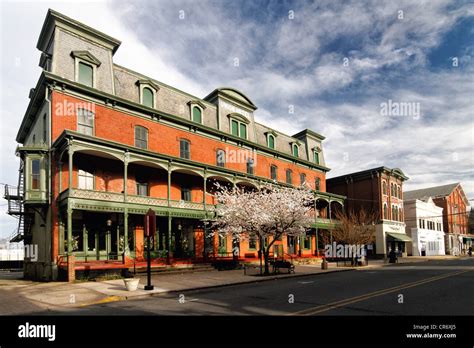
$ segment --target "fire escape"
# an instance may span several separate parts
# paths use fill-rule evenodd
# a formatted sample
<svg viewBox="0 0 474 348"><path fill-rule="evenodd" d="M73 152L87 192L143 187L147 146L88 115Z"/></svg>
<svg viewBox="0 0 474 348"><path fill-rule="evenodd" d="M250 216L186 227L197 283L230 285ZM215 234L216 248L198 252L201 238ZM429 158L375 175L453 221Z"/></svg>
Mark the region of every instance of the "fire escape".
<svg viewBox="0 0 474 348"><path fill-rule="evenodd" d="M25 212L24 201L24 170L22 162L19 172L19 179L17 187L5 185L5 192L4 197L8 203L8 208L7 213L12 216L18 219L18 226L9 238L10 242L20 242L24 240L25 243L31 243L31 237L30 230L33 214Z"/></svg>

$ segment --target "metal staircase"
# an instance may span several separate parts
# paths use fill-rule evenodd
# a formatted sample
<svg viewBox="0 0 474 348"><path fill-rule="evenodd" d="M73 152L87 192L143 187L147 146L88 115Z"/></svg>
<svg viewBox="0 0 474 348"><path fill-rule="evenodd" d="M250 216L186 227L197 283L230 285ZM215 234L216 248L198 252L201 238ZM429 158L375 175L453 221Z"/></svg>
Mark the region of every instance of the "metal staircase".
<svg viewBox="0 0 474 348"><path fill-rule="evenodd" d="M30 214L25 213L24 206L24 173L22 165L19 171L19 179L18 186L16 187L8 185L5 185L5 189L4 198L8 201L8 206L7 213L12 216L18 219L18 227L9 238L11 242L19 242L29 237L32 218Z"/></svg>

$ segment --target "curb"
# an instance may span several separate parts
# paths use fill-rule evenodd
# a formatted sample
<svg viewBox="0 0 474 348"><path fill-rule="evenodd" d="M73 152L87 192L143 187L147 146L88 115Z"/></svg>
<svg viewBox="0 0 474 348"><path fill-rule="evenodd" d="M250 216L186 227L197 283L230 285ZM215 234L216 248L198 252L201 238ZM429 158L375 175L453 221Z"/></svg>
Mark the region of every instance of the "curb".
<svg viewBox="0 0 474 348"><path fill-rule="evenodd" d="M85 307L93 305L114 302L130 300L137 299L142 299L150 297L192 291L197 291L231 286L257 283L280 279L297 278L312 276L316 276L328 274L332 273L353 271L357 269L354 268L350 268L346 269L339 269L329 270L325 272L300 274L286 275L266 277L261 279L257 279L245 282L227 283L215 285L197 287L184 289L172 290L167 290L162 292L158 292L133 296L119 296L115 295L109 296L101 300L82 304L78 305L78 307Z"/></svg>

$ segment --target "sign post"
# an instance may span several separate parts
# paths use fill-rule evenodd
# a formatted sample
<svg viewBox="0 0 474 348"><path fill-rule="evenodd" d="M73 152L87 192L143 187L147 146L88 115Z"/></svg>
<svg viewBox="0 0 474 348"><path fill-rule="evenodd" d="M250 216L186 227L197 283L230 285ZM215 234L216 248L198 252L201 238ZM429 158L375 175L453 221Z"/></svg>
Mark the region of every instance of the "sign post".
<svg viewBox="0 0 474 348"><path fill-rule="evenodd" d="M144 229L145 235L147 239L147 285L143 288L146 290L153 290L154 286L151 283L151 256L150 254L151 250L150 240L151 236L155 234L156 228L156 216L155 212L150 208L145 216Z"/></svg>

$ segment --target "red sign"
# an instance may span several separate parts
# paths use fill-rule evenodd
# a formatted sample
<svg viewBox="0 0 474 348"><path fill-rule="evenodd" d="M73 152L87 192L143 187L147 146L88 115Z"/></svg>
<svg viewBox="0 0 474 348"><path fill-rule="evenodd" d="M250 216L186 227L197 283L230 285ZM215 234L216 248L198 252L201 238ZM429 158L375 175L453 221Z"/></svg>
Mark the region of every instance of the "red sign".
<svg viewBox="0 0 474 348"><path fill-rule="evenodd" d="M156 228L156 216L155 212L151 209L150 208L145 216L144 227L144 233L146 237L150 237L154 235Z"/></svg>

